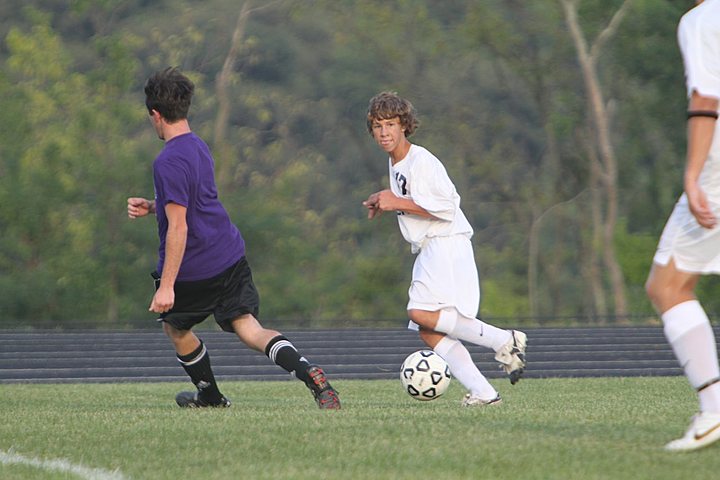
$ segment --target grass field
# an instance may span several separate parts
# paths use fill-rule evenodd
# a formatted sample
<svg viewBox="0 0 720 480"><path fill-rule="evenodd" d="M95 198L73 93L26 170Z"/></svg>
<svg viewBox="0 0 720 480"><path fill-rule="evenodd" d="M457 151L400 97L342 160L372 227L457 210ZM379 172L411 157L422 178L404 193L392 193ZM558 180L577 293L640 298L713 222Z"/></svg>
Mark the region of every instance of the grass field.
<svg viewBox="0 0 720 480"><path fill-rule="evenodd" d="M620 378L524 380L514 387L506 381L494 381L505 401L499 406L463 410L458 403L464 392L455 380L446 396L428 403L413 400L400 389L399 381L334 381L344 403L341 411L318 411L307 391L297 382L223 382L223 392L235 402L231 409L181 410L174 405L174 394L190 384L0 385L0 479L9 479L319 479L639 479L720 478L720 444L689 454L666 454L661 446L683 432L697 404L684 377L666 378Z"/></svg>

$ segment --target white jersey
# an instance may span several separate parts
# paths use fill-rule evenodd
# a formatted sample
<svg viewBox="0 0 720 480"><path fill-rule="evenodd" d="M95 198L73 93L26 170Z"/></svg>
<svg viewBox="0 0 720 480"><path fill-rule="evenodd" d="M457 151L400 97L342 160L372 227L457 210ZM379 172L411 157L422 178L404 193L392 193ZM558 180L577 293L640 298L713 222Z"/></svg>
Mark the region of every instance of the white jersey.
<svg viewBox="0 0 720 480"><path fill-rule="evenodd" d="M720 0L707 0L687 12L682 18L678 27L678 41L683 58L688 96L695 91L704 96L714 97L720 99ZM700 177L700 184L711 202L720 204L720 121L717 121L712 145Z"/></svg>
<svg viewBox="0 0 720 480"><path fill-rule="evenodd" d="M463 235L470 239L473 233L473 229L460 208L460 197L441 162L431 153L423 147L412 144L405 158L393 165L390 158L389 163L390 189L396 196L412 200L416 204L437 218L428 218L402 212L398 212L398 223L403 236L411 245L413 254L419 252L427 240L434 237L446 237L456 235Z"/></svg>
<svg viewBox="0 0 720 480"><path fill-rule="evenodd" d="M720 99L720 0L706 0L682 16L678 29L678 41L683 57L688 95L697 92L702 95ZM720 227L706 229L699 225L689 209L686 195L682 194L665 226L653 262L666 266L672 259L679 270L703 274L720 273ZM720 218L720 121L717 121L711 147L699 179L700 185L707 197L711 208L717 217Z"/></svg>

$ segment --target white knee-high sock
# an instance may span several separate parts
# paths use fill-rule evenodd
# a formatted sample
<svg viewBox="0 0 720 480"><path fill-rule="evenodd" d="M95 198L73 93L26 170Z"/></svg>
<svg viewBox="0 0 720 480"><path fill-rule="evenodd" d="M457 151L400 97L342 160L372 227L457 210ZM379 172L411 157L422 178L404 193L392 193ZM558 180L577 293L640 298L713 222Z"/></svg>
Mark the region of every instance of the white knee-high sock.
<svg viewBox="0 0 720 480"><path fill-rule="evenodd" d="M462 315L453 308L441 309L435 330L457 339L465 341L497 351L513 337L510 331L496 327L475 318L469 318Z"/></svg>
<svg viewBox="0 0 720 480"><path fill-rule="evenodd" d="M469 390L471 394L479 396L482 400L490 400L496 398L498 394L494 388L477 368L472 359L470 354L465 346L459 340L446 336L432 349L448 363L452 374L462 385Z"/></svg>
<svg viewBox="0 0 720 480"><path fill-rule="evenodd" d="M674 306L662 314L665 335L682 367L690 383L698 392L701 411L720 413L720 382L716 381L720 378L720 370L718 363L717 349L713 331L705 311L697 300L690 300Z"/></svg>

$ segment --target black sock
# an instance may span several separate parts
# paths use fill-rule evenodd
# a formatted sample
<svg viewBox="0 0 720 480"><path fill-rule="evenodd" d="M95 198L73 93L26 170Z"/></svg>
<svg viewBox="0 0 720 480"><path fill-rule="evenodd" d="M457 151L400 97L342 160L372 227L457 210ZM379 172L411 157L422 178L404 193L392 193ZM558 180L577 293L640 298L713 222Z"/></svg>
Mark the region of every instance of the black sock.
<svg viewBox="0 0 720 480"><path fill-rule="evenodd" d="M215 402L219 401L222 396L217 386L211 366L209 354L202 341L197 349L189 354L176 356L193 383L202 395L204 400Z"/></svg>
<svg viewBox="0 0 720 480"><path fill-rule="evenodd" d="M287 371L293 373L300 380L306 383L310 380L306 371L310 365L308 361L300 355L292 343L283 335L279 335L270 340L265 349L265 354L275 363Z"/></svg>

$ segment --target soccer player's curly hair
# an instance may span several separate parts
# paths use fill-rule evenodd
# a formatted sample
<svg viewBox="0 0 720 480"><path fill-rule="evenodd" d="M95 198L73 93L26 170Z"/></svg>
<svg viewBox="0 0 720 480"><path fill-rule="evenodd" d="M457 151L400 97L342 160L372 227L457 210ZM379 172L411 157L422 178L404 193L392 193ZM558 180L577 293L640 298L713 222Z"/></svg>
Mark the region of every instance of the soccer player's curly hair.
<svg viewBox="0 0 720 480"><path fill-rule="evenodd" d="M149 77L145 83L144 90L146 97L146 106L149 112L154 110L160 113L168 122L172 123L187 118L194 89L194 85L192 81L184 75L175 67L170 67L162 71L156 73Z"/></svg>
<svg viewBox="0 0 720 480"><path fill-rule="evenodd" d="M419 125L415 110L412 104L407 100L401 97L395 92L386 91L375 95L369 102L366 119L368 132L372 135L372 127L373 121L380 120L384 120L399 117L401 125L404 129L405 137L408 137L413 134Z"/></svg>

